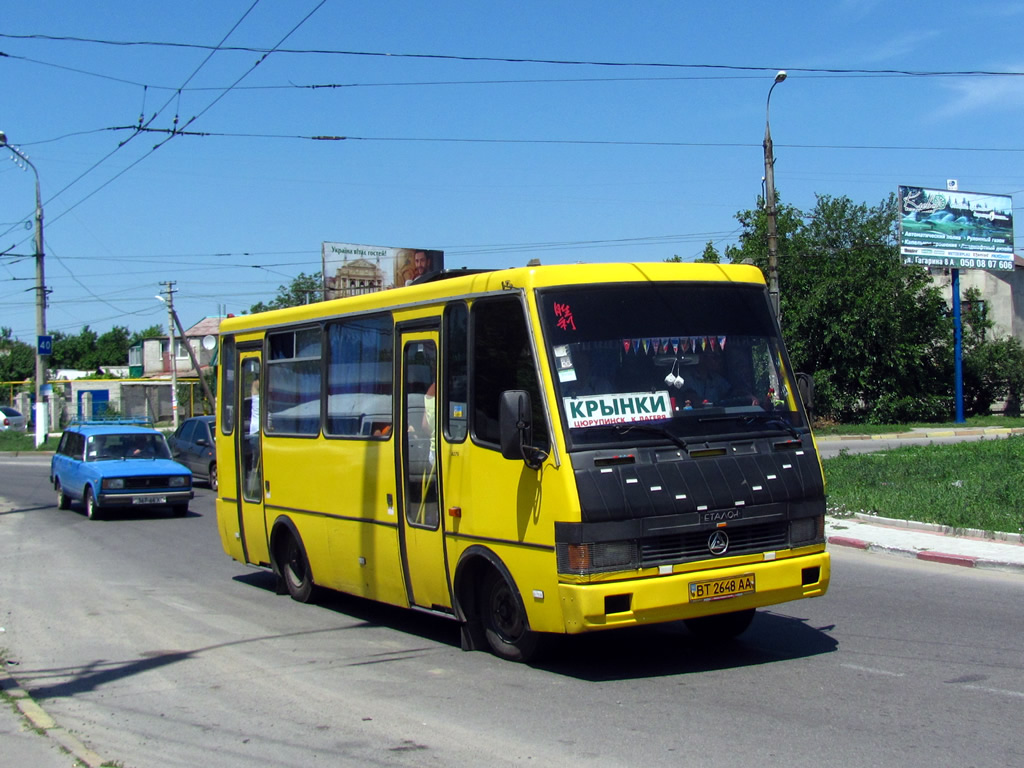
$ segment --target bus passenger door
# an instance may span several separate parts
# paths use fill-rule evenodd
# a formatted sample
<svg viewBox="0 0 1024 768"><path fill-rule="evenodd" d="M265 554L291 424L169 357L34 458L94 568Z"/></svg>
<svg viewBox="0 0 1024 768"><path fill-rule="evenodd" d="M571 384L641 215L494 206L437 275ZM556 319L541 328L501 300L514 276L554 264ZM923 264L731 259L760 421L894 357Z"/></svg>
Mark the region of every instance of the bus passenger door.
<svg viewBox="0 0 1024 768"><path fill-rule="evenodd" d="M444 521L438 457L440 446L437 412L438 348L438 330L402 332L400 338L401 360L401 410L398 437L400 447L399 466L401 494L401 545L407 592L411 604L422 607L449 610L452 605L445 555L444 536Z"/></svg>
<svg viewBox="0 0 1024 768"><path fill-rule="evenodd" d="M239 367L241 374L238 378L240 389L236 402L242 405L236 433L236 482L239 511L239 528L246 562L256 564L269 564L269 551L264 508L260 405L261 385L261 351L240 350Z"/></svg>

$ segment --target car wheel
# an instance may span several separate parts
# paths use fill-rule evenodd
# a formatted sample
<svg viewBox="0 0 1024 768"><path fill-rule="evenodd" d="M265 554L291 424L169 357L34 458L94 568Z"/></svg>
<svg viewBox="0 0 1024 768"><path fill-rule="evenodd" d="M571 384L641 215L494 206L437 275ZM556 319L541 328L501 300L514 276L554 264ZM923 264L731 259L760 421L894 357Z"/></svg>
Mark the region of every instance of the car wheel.
<svg viewBox="0 0 1024 768"><path fill-rule="evenodd" d="M755 608L740 611L688 619L684 622L688 630L698 638L705 641L720 641L734 638L743 632L750 626L755 614Z"/></svg>
<svg viewBox="0 0 1024 768"><path fill-rule="evenodd" d="M64 491L59 480L55 480L55 489L57 497L57 505L58 509L63 510L69 509L71 504L71 500Z"/></svg>
<svg viewBox="0 0 1024 768"><path fill-rule="evenodd" d="M302 547L293 534L287 533L280 549L282 556L279 560L279 568L288 593L294 600L304 603L310 602L314 586L308 561Z"/></svg>
<svg viewBox="0 0 1024 768"><path fill-rule="evenodd" d="M209 468L209 485L212 491L216 492L218 489L218 482L217 465L216 463L212 463Z"/></svg>
<svg viewBox="0 0 1024 768"><path fill-rule="evenodd" d="M505 578L496 571L491 571L486 579L481 593L480 614L488 644L496 655L509 661L528 662L536 656L540 648L540 640L539 635L529 629L525 612L515 591Z"/></svg>
<svg viewBox="0 0 1024 768"><path fill-rule="evenodd" d="M98 520L101 516L100 508L95 499L93 491L91 487L87 487L85 493L84 502L86 517L91 520Z"/></svg>

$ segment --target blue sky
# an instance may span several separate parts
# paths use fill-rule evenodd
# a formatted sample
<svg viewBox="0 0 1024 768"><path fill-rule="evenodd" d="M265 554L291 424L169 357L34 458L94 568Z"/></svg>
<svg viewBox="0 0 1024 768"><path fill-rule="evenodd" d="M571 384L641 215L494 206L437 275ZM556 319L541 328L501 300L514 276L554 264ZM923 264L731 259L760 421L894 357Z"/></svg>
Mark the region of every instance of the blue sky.
<svg viewBox="0 0 1024 768"><path fill-rule="evenodd" d="M1024 189L1024 51L1024 2L854 2L695 3L684 0L464 2L182 0L178 2L11 0L0 29L0 127L39 169L44 205L48 330L68 332L166 324L166 309L154 298L166 280L175 282L175 306L186 327L206 316L243 311L301 273L318 271L322 241L445 250L447 266L507 267L537 258L546 263L694 259L711 240L720 251L738 238L736 212L753 208L761 191L766 99L778 68L789 73L770 98L779 199L809 211L820 193L876 205L902 184L941 188L956 178L961 190L1013 195L1018 216ZM34 176L18 168L3 149L0 166L0 324L30 343L35 337L33 241ZM156 132L182 126L203 136L134 131L141 118ZM313 136L348 136L344 141L312 140Z"/></svg>

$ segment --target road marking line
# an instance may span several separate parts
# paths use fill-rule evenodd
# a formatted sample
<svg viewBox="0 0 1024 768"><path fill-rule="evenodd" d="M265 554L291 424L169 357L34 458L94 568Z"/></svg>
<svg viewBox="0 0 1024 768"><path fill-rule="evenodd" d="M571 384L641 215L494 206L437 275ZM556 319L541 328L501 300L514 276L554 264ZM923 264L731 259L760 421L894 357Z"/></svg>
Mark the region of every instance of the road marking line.
<svg viewBox="0 0 1024 768"><path fill-rule="evenodd" d="M844 663L840 665L840 666L851 670L892 677L902 677L906 674L852 664Z"/></svg>

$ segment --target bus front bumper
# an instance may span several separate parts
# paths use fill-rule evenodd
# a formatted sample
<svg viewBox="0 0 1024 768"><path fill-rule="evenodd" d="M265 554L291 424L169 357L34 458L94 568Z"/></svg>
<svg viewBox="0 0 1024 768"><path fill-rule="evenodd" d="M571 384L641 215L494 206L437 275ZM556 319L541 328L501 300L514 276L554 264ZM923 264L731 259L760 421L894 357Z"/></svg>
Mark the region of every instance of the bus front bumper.
<svg viewBox="0 0 1024 768"><path fill-rule="evenodd" d="M767 606L826 594L830 577L830 557L827 551L775 560L618 581L581 584L558 584L565 630L571 634L598 630L674 621Z"/></svg>

